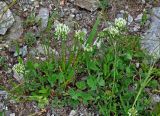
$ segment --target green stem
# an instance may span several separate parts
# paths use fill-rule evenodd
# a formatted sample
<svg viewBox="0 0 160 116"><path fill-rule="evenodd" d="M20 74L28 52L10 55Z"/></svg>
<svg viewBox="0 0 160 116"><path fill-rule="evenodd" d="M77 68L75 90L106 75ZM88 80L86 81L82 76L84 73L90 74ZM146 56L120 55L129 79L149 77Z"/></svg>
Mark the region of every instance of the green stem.
<svg viewBox="0 0 160 116"><path fill-rule="evenodd" d="M151 73L152 75L153 66L155 65L151 66L148 72L147 76L144 81L141 85L141 86L136 97L132 106L132 109L134 107L142 91L145 87L150 81L153 77L150 77Z"/></svg>
<svg viewBox="0 0 160 116"><path fill-rule="evenodd" d="M65 65L66 61L65 56L65 44L63 40L62 41L62 70L65 71Z"/></svg>

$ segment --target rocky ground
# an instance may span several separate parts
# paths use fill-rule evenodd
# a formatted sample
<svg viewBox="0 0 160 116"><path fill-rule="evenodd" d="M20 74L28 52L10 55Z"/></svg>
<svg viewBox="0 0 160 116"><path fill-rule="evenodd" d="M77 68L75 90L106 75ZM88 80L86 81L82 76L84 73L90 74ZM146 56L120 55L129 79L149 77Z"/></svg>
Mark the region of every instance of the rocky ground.
<svg viewBox="0 0 160 116"><path fill-rule="evenodd" d="M17 59L18 55L22 56L25 61L28 55L33 55L38 58L40 57L39 54L44 55L44 51L42 46L41 40L38 39L41 31L46 29L47 24L50 19L49 17L53 17L54 23L50 26L55 27L57 22L63 22L74 30L80 28L86 30L88 33L92 28L97 16L100 15L105 18L101 25L101 29L107 26L108 22L113 20L118 17L123 17L127 19L129 31L133 34L137 34L143 36L142 44L142 48L146 48L149 54L154 53L157 60L160 56L160 47L159 49L160 40L160 1L150 0L149 1L145 0L108 0L108 4L103 11L99 4L98 0L61 0L60 3L55 0L19 0L8 9L4 13L3 9L8 5L12 4L12 0L5 1L1 0L0 3L0 79L0 85L8 89L13 89L9 81L12 81L18 84L21 80L21 77L17 77L12 71L13 65L17 63ZM0 90L0 110L6 110L6 116L25 116L34 113L33 115L61 116L78 116L76 115L85 116L90 116L99 115L94 112L93 111L82 106L77 109L73 110L69 108L59 109L52 109L49 107L43 110L40 110L35 102L16 103L15 101L7 99L8 95L7 90ZM34 33L36 38L35 45L31 47L31 46L26 45L24 40L26 32L30 32ZM35 23L26 23L31 25L25 25L27 19L30 21L27 17L31 16L31 12L34 16L33 17L37 20L41 19L41 25L35 25ZM156 95L152 95L154 102L160 102L160 96ZM16 46L16 42L18 42L20 47L20 51L17 55ZM49 48L55 51L56 54L58 54L58 50L53 48ZM59 14L57 15L53 14Z"/></svg>

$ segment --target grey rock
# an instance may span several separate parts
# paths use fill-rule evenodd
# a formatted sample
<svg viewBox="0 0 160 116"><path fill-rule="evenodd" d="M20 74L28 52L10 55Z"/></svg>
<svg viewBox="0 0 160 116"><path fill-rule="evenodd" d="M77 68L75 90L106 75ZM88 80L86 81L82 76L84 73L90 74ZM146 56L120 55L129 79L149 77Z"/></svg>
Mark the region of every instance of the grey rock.
<svg viewBox="0 0 160 116"><path fill-rule="evenodd" d="M62 12L61 10L60 16L62 19L65 15L63 11Z"/></svg>
<svg viewBox="0 0 160 116"><path fill-rule="evenodd" d="M6 108L6 103L5 103L7 99L8 95L8 93L6 91L0 90L0 112L6 110L7 106Z"/></svg>
<svg viewBox="0 0 160 116"><path fill-rule="evenodd" d="M70 9L71 13L77 13L77 10L75 8L71 8L73 9Z"/></svg>
<svg viewBox="0 0 160 116"><path fill-rule="evenodd" d="M34 1L34 4L35 8L39 8L39 1Z"/></svg>
<svg viewBox="0 0 160 116"><path fill-rule="evenodd" d="M136 0L139 2L137 3L144 4L147 2L145 0Z"/></svg>
<svg viewBox="0 0 160 116"><path fill-rule="evenodd" d="M49 15L49 10L46 8L41 8L39 11L39 13L37 17L38 17L38 20L41 20L41 29L44 30L46 29L48 23Z"/></svg>
<svg viewBox="0 0 160 116"><path fill-rule="evenodd" d="M157 8L153 8L152 11L151 21L150 28L146 31L142 37L142 41L141 42L142 48L146 50L150 56L151 54L155 60L159 58L160 58L160 18L158 18L160 14L160 7L155 7Z"/></svg>
<svg viewBox="0 0 160 116"><path fill-rule="evenodd" d="M78 111L72 110L71 111L69 115L70 116L76 116L77 112Z"/></svg>
<svg viewBox="0 0 160 116"><path fill-rule="evenodd" d="M117 18L123 18L124 16L124 14L122 13L118 13L117 16Z"/></svg>
<svg viewBox="0 0 160 116"><path fill-rule="evenodd" d="M142 13L138 15L134 20L136 23L140 23L142 19L143 15Z"/></svg>
<svg viewBox="0 0 160 116"><path fill-rule="evenodd" d="M155 16L160 18L160 7L156 7L152 9L152 11L151 15Z"/></svg>
<svg viewBox="0 0 160 116"><path fill-rule="evenodd" d="M11 113L10 116L16 116L15 113Z"/></svg>
<svg viewBox="0 0 160 116"><path fill-rule="evenodd" d="M12 26L15 20L12 13L9 9L5 12L4 13L4 9L6 9L8 7L6 3L1 1L0 2L0 35L4 35L8 29Z"/></svg>
<svg viewBox="0 0 160 116"><path fill-rule="evenodd" d="M130 25L133 21L133 17L129 14L128 13L128 17L127 20L128 18L127 22L128 20L128 25Z"/></svg>
<svg viewBox="0 0 160 116"><path fill-rule="evenodd" d="M145 0L141 0L143 5L144 4L147 2Z"/></svg>
<svg viewBox="0 0 160 116"><path fill-rule="evenodd" d="M21 23L23 23L22 19L18 16L15 16L15 22L11 28L10 29L6 38L7 38L7 42L5 43L10 43L12 41L19 39L23 33L23 24Z"/></svg>
<svg viewBox="0 0 160 116"><path fill-rule="evenodd" d="M90 11L94 11L98 8L99 4L99 1L97 0L76 0L75 3L76 5L80 7Z"/></svg>
<svg viewBox="0 0 160 116"><path fill-rule="evenodd" d="M8 93L5 91L0 90L0 101L3 99L7 99L7 97Z"/></svg>
<svg viewBox="0 0 160 116"><path fill-rule="evenodd" d="M156 103L160 102L160 96L156 94L154 94L151 96L152 102L152 103Z"/></svg>
<svg viewBox="0 0 160 116"><path fill-rule="evenodd" d="M21 50L22 53L22 57L26 56L28 52L27 50L27 46L24 46Z"/></svg>
<svg viewBox="0 0 160 116"><path fill-rule="evenodd" d="M15 52L16 50L16 46L10 43L13 41L15 41L19 39L23 33L23 26L21 18L19 16L15 16L15 22L12 26L8 31L8 33L6 34L4 39L6 40L3 42L4 43L0 45L0 49L2 49L6 47L7 49L9 46L9 51L11 52Z"/></svg>
<svg viewBox="0 0 160 116"><path fill-rule="evenodd" d="M75 17L75 15L74 14L70 14L69 16L71 19Z"/></svg>
<svg viewBox="0 0 160 116"><path fill-rule="evenodd" d="M76 115L74 116L99 116L98 112L96 113L97 112L90 109L86 108L85 107L81 105L81 106L78 107L76 111Z"/></svg>
<svg viewBox="0 0 160 116"><path fill-rule="evenodd" d="M32 10L34 8L34 4L35 0L19 0L19 2L18 3L21 8L21 10L25 11L30 10Z"/></svg>
<svg viewBox="0 0 160 116"><path fill-rule="evenodd" d="M144 26L146 27L150 27L149 26L151 22L150 20L147 20Z"/></svg>
<svg viewBox="0 0 160 116"><path fill-rule="evenodd" d="M82 19L82 14L76 14L76 20L78 21Z"/></svg>
<svg viewBox="0 0 160 116"><path fill-rule="evenodd" d="M135 24L133 28L133 32L135 32L139 31L140 27L141 28L139 24Z"/></svg>
<svg viewBox="0 0 160 116"><path fill-rule="evenodd" d="M13 113L9 110L6 110L5 112L5 116L11 116L9 115Z"/></svg>
<svg viewBox="0 0 160 116"><path fill-rule="evenodd" d="M27 46L23 46L22 49L21 47L18 54L17 51L15 51L14 56L15 57L19 55L22 55L22 57L26 56L28 52L27 50Z"/></svg>

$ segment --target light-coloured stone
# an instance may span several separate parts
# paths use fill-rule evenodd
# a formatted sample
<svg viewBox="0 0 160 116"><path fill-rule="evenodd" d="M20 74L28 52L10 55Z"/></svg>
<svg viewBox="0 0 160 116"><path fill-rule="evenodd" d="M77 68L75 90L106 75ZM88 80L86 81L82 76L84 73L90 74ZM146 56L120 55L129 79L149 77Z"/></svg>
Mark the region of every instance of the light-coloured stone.
<svg viewBox="0 0 160 116"><path fill-rule="evenodd" d="M78 111L72 110L69 115L70 116L76 116L77 112Z"/></svg>
<svg viewBox="0 0 160 116"><path fill-rule="evenodd" d="M11 113L10 116L16 116L15 113Z"/></svg>
<svg viewBox="0 0 160 116"><path fill-rule="evenodd" d="M2 37L2 40L0 40L1 44L0 42L0 51L4 49L5 47L8 48L11 44L12 41L16 41L20 38L23 33L23 24L21 23L23 23L22 19L18 16L15 15L14 18L15 16L15 22L14 23L8 31L4 36L1 36L0 37ZM13 50L12 52L14 52Z"/></svg>
<svg viewBox="0 0 160 116"><path fill-rule="evenodd" d="M143 15L142 13L138 15L134 20L134 21L138 23L141 22Z"/></svg>
<svg viewBox="0 0 160 116"><path fill-rule="evenodd" d="M0 112L6 110L7 106L6 108L5 100L7 99L8 95L8 93L6 91L0 90Z"/></svg>
<svg viewBox="0 0 160 116"><path fill-rule="evenodd" d="M28 52L27 50L27 46L23 46L22 49L21 47L18 54L16 50L14 54L15 57L19 55L22 55L22 57L26 56Z"/></svg>
<svg viewBox="0 0 160 116"><path fill-rule="evenodd" d="M139 24L135 24L134 28L133 26L133 31L135 32L139 31L140 27L141 28Z"/></svg>
<svg viewBox="0 0 160 116"><path fill-rule="evenodd" d="M80 7L90 11L94 11L98 8L99 4L99 0L76 0L75 3L76 5Z"/></svg>
<svg viewBox="0 0 160 116"><path fill-rule="evenodd" d="M23 33L23 24L21 23L23 23L22 19L18 16L15 16L15 22L11 28L10 29L6 38L7 38L7 43L11 43L9 42L19 39Z"/></svg>
<svg viewBox="0 0 160 116"><path fill-rule="evenodd" d="M129 25L133 22L133 18L129 13L128 15L128 19L127 17L128 21L128 25Z"/></svg>
<svg viewBox="0 0 160 116"><path fill-rule="evenodd" d="M39 11L38 17L37 15L38 20L41 20L41 29L44 30L46 29L48 22L49 14L49 10L46 8L41 8Z"/></svg>
<svg viewBox="0 0 160 116"><path fill-rule="evenodd" d="M15 20L12 13L9 9L5 12L5 9L8 8L7 4L4 2L0 1L0 35L4 35L7 31L13 24Z"/></svg>
<svg viewBox="0 0 160 116"><path fill-rule="evenodd" d="M157 8L153 8L152 11L151 21L150 28L146 31L142 37L142 42L141 40L142 48L144 49L150 54L148 55L152 55L154 59L159 59L160 57L160 7L155 7Z"/></svg>
<svg viewBox="0 0 160 116"><path fill-rule="evenodd" d="M151 97L153 103L157 103L160 102L160 96L156 94L153 94Z"/></svg>

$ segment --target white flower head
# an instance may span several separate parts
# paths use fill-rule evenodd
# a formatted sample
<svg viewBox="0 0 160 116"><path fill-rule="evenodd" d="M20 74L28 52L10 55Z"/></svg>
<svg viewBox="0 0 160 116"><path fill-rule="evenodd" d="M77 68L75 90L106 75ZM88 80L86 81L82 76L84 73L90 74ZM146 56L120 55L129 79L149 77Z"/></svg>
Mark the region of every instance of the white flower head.
<svg viewBox="0 0 160 116"><path fill-rule="evenodd" d="M62 39L65 39L67 35L70 31L69 27L67 25L61 23L57 24L57 25L55 29L55 35L59 37L62 37Z"/></svg>
<svg viewBox="0 0 160 116"><path fill-rule="evenodd" d="M88 44L83 44L82 47L84 50L84 51L91 52L93 51L93 47Z"/></svg>
<svg viewBox="0 0 160 116"><path fill-rule="evenodd" d="M130 108L128 111L128 115L131 116L137 116L138 114L137 115L137 110L133 107L134 108Z"/></svg>
<svg viewBox="0 0 160 116"><path fill-rule="evenodd" d="M86 33L87 32L79 30L75 32L75 38L76 38L81 41L83 41L85 39Z"/></svg>
<svg viewBox="0 0 160 116"><path fill-rule="evenodd" d="M125 27L127 23L125 19L121 18L116 18L115 21L115 26L119 28L120 28L120 29Z"/></svg>
<svg viewBox="0 0 160 116"><path fill-rule="evenodd" d="M15 64L12 69L12 70L18 74L24 74L25 68L25 66L23 64L19 63L17 64Z"/></svg>
<svg viewBox="0 0 160 116"><path fill-rule="evenodd" d="M111 26L108 28L107 29L110 35L111 34L113 36L118 35L119 34L119 30L115 27L113 26ZM106 29L103 30L106 31Z"/></svg>

